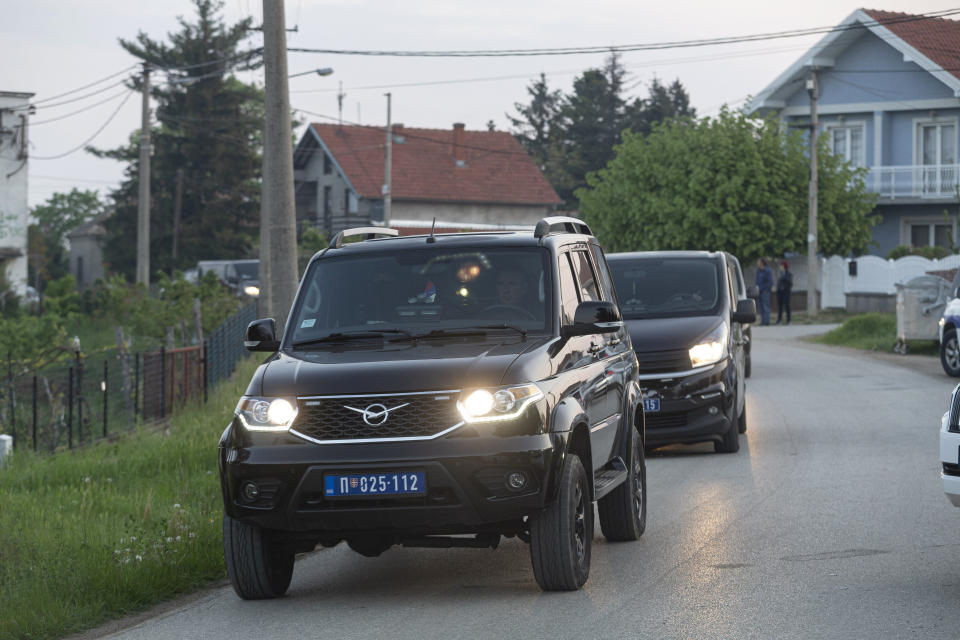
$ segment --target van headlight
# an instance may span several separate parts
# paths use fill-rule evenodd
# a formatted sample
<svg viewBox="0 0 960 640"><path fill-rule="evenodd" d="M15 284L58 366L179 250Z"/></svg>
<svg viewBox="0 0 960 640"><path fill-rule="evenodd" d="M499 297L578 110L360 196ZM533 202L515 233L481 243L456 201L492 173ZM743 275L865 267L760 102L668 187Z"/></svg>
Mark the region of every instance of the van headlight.
<svg viewBox="0 0 960 640"><path fill-rule="evenodd" d="M250 397L243 396L240 400L235 411L236 416L247 430L254 431L285 431L290 428L297 415L297 410L294 403L284 398Z"/></svg>
<svg viewBox="0 0 960 640"><path fill-rule="evenodd" d="M517 418L531 404L543 398L543 393L535 383L525 384L499 388L487 389L477 389L464 391L457 403L457 407L465 422L472 423L493 422Z"/></svg>
<svg viewBox="0 0 960 640"><path fill-rule="evenodd" d="M693 368L716 363L725 357L727 344L728 330L726 323L722 323L701 340L700 342L689 349L689 357Z"/></svg>

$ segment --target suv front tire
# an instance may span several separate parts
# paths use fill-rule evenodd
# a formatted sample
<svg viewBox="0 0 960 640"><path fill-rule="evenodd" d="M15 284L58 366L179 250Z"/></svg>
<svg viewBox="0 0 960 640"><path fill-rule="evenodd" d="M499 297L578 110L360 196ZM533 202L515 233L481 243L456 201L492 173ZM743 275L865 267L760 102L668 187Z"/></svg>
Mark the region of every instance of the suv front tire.
<svg viewBox="0 0 960 640"><path fill-rule="evenodd" d="M593 519L593 509L584 468L577 455L569 454L563 470L557 499L551 503L542 511L529 517L531 558L536 581L544 591L576 590L583 586L589 575L591 549L594 528Z"/></svg>
<svg viewBox="0 0 960 640"><path fill-rule="evenodd" d="M256 526L237 520L225 515L223 521L224 552L226 565L231 583L238 596L244 599L268 599L282 596L288 588L292 577L295 557L294 547L273 540L271 533Z"/></svg>

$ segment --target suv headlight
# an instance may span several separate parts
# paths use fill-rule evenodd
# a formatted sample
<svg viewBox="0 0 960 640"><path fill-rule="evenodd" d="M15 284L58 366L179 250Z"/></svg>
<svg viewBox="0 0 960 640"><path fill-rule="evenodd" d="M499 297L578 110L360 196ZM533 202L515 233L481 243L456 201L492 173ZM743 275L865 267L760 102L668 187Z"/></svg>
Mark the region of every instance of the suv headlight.
<svg viewBox="0 0 960 640"><path fill-rule="evenodd" d="M702 341L689 349L689 356L691 364L694 368L715 363L725 357L727 344L728 332L727 323L722 323L701 340Z"/></svg>
<svg viewBox="0 0 960 640"><path fill-rule="evenodd" d="M296 405L289 400L284 398L256 397L248 397L244 396L240 400L235 411L236 415L245 428L251 431L285 431L289 429L297 415Z"/></svg>
<svg viewBox="0 0 960 640"><path fill-rule="evenodd" d="M543 398L543 393L536 384L531 383L500 388L471 390L463 392L457 406L465 422L475 423L493 422L517 418L531 404Z"/></svg>

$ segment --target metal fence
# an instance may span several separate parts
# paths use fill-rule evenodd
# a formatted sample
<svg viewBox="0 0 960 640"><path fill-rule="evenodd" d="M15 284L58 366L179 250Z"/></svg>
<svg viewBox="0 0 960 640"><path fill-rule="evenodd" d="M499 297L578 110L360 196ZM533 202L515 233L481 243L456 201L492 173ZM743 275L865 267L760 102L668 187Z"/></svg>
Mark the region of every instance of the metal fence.
<svg viewBox="0 0 960 640"><path fill-rule="evenodd" d="M74 448L133 428L139 420L150 423L164 420L178 407L191 400L207 400L207 391L232 374L238 361L247 354L243 346L243 336L247 325L257 317L257 307L255 303L240 309L209 334L202 345L174 349L132 353L113 349L89 355L77 354L69 364L63 363L25 374L16 374L12 365L8 364L6 380L0 382L0 432L13 436L15 448L27 447L40 451L55 451L62 448Z"/></svg>

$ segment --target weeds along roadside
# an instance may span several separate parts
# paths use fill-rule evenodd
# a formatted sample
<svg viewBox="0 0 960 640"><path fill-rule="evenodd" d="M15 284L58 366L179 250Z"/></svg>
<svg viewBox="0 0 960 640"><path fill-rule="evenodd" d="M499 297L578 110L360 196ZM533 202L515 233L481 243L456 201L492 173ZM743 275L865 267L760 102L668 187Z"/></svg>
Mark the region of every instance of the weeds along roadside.
<svg viewBox="0 0 960 640"><path fill-rule="evenodd" d="M4 604L0 622L0 638L54 638L89 628L225 577L222 553L221 523L222 511L217 464L217 442L257 363L252 358L240 362L234 375L210 394L208 404L190 403L173 414L168 429L142 427L114 441L52 456L17 450L0 472L0 599Z"/></svg>

